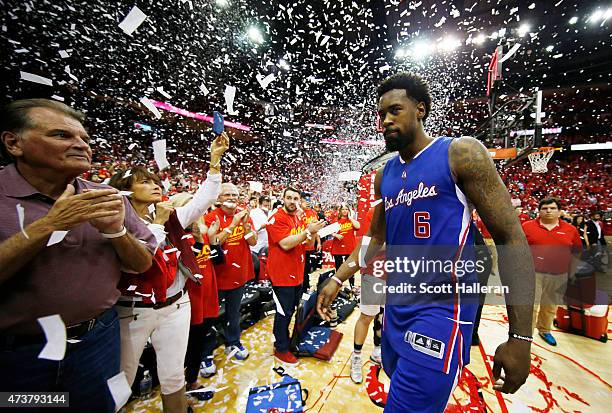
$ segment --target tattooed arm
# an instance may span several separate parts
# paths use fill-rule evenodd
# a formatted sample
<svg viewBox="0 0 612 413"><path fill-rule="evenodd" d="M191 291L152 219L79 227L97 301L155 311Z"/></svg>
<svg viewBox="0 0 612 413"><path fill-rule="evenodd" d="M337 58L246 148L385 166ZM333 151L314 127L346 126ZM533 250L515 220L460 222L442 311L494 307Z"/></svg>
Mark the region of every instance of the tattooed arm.
<svg viewBox="0 0 612 413"><path fill-rule="evenodd" d="M510 196L495 168L493 161L487 149L478 141L472 138L458 138L451 143L449 151L449 160L454 179L467 197L474 205L498 247L500 277L504 285L508 286L509 291L505 298L511 332L525 336L532 336L532 316L534 297L534 270L531 252L511 202ZM525 381L529 373L530 365L530 342L510 338L498 347L495 354L493 372L496 380L500 377L502 366L506 373L504 385L493 387L507 393L514 393Z"/></svg>

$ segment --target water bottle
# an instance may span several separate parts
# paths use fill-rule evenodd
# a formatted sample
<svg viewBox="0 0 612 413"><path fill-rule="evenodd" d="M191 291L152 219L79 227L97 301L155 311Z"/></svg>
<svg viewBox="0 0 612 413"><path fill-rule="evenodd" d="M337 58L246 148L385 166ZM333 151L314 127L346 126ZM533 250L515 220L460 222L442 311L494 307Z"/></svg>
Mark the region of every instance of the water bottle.
<svg viewBox="0 0 612 413"><path fill-rule="evenodd" d="M144 373L143 377L140 382L139 389L140 387L140 399L144 400L149 398L151 396L152 388L152 378L149 372L149 370L145 370Z"/></svg>

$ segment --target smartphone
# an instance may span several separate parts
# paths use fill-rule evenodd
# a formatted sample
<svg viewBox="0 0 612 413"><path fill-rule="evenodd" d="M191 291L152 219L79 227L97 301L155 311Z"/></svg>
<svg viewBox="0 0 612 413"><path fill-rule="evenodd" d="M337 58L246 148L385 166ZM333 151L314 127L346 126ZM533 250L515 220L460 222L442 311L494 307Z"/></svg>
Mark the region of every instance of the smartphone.
<svg viewBox="0 0 612 413"><path fill-rule="evenodd" d="M224 129L224 122L223 115L220 113L214 110L213 115L213 132L217 135L219 135L223 133Z"/></svg>

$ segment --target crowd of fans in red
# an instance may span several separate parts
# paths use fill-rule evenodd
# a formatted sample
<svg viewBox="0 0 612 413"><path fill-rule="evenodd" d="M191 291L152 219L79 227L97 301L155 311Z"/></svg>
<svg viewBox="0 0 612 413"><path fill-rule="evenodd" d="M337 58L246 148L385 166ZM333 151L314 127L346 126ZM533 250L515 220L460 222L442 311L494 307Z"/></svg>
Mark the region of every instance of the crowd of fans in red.
<svg viewBox="0 0 612 413"><path fill-rule="evenodd" d="M612 184L612 157L605 153L564 154L556 152L548 165L548 173L533 174L527 160L504 168L500 168L500 174L516 204L520 203L525 213L535 216L539 200L546 196L553 196L559 198L563 204L563 209L569 219L576 214L588 214L600 210L606 219L606 232L612 234L612 226L609 219L612 212L611 192ZM177 168L164 170L159 174L166 187L168 196L184 191L193 192L203 177L199 163L191 162L187 168L195 167L195 173L188 173L184 164L182 171ZM94 163L91 171L85 174L85 178L101 183L112 176L115 170L120 169L124 170L132 166L127 161L113 161L109 158ZM304 182L291 182L313 195L314 204L321 203L323 211L331 211L338 208L335 202L318 199L316 187L313 183L313 177L322 177L324 172L320 171L308 175ZM245 206L253 194L248 182L253 176L239 179L239 161L230 166L227 176L239 187ZM268 173L264 179L255 180L262 183L265 195L278 195L284 187L283 183L272 179ZM149 162L150 169L155 169L155 162Z"/></svg>
<svg viewBox="0 0 612 413"><path fill-rule="evenodd" d="M611 171L612 165L610 157L603 154L587 156L583 155L573 155L565 156L555 153L549 162L547 173L539 174L533 174L527 162L512 165L502 170L501 175L513 198L520 199L522 207L527 211L536 212L539 200L546 196L551 196L559 198L563 204L563 210L570 214L581 213L586 214L596 211L608 211L612 210L610 199L612 184Z"/></svg>

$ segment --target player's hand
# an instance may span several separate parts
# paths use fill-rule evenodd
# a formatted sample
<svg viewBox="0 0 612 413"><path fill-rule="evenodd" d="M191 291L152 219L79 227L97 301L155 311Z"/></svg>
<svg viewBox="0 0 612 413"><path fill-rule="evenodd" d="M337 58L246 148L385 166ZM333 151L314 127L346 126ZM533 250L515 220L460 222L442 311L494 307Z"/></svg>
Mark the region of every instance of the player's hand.
<svg viewBox="0 0 612 413"><path fill-rule="evenodd" d="M492 371L494 380L496 382L501 379L502 383L498 384L494 384L493 389L505 393L515 393L526 381L530 371L531 359L530 354L531 343L521 340L510 338L508 341L498 346L495 353ZM505 375L502 377L502 368Z"/></svg>
<svg viewBox="0 0 612 413"><path fill-rule="evenodd" d="M80 224L88 221L94 225L100 230L104 229L109 233L121 231L123 224L123 216L124 206L122 196L118 194L118 190L114 189L100 189L88 190L75 195L75 188L72 184L68 184L66 189L53 205L49 211L42 219L54 230L68 230ZM111 218L106 221L95 221L103 218Z"/></svg>
<svg viewBox="0 0 612 413"><path fill-rule="evenodd" d="M325 221L321 220L317 221L316 221L309 224L307 228L308 232L313 235L323 228L325 225Z"/></svg>
<svg viewBox="0 0 612 413"><path fill-rule="evenodd" d="M331 278L324 282L323 286L318 295L316 307L319 315L323 320L327 321L331 321L331 311L330 307L332 303L336 297L340 289L340 285Z"/></svg>

